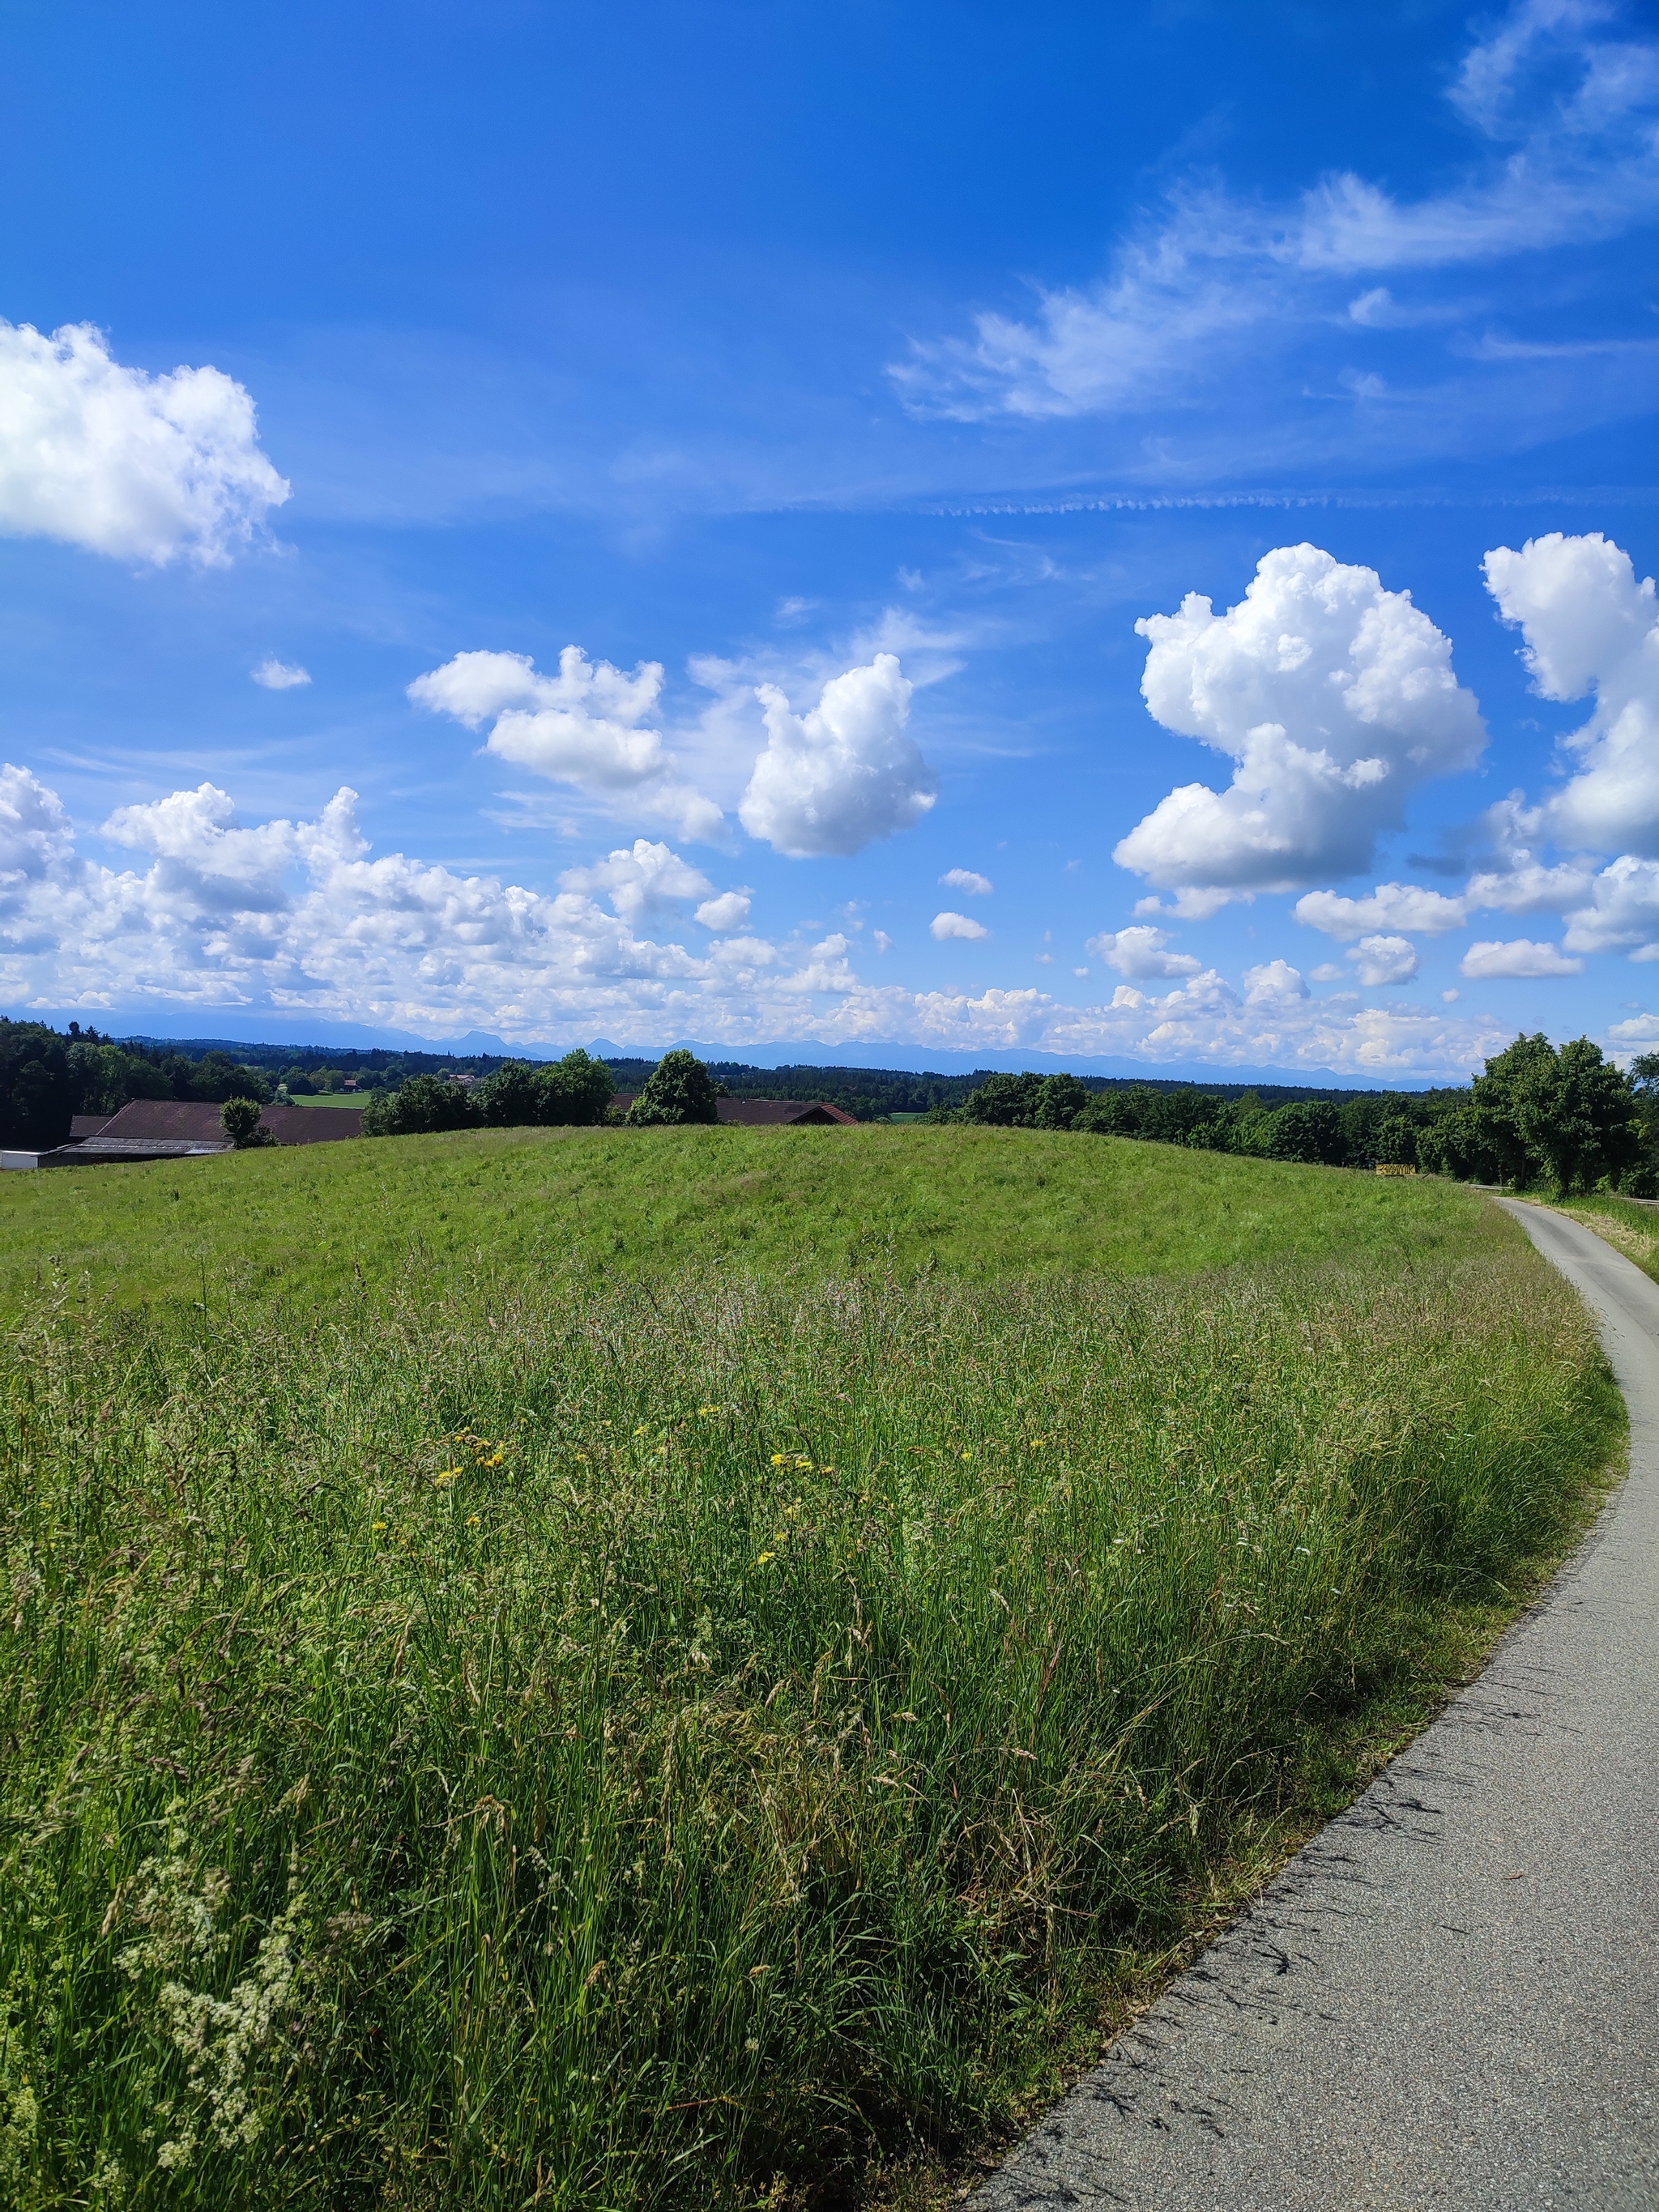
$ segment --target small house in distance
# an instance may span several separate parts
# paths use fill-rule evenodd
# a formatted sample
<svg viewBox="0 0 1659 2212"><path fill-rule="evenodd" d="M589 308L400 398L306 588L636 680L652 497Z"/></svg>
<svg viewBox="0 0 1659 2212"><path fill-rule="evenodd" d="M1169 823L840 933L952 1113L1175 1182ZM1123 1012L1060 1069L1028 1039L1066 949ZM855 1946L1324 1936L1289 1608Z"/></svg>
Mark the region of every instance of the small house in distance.
<svg viewBox="0 0 1659 2212"><path fill-rule="evenodd" d="M716 1101L719 1124L745 1127L856 1125L856 1117L824 1101L722 1097ZM626 1115L638 1093L621 1093L611 1101L612 1110Z"/></svg>

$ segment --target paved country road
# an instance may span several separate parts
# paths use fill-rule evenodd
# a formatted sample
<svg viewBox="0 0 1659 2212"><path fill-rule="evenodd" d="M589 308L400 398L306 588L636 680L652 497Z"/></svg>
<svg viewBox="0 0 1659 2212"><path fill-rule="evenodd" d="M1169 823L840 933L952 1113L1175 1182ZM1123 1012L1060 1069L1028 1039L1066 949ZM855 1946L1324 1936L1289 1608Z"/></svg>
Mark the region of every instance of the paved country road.
<svg viewBox="0 0 1659 2212"><path fill-rule="evenodd" d="M1632 1474L1540 1606L1510 1632L1487 1668L1345 1814L1325 1829L1018 2149L973 2200L975 2212L1126 2207L1135 2212L1322 2212L1571 2207L1601 2212L1659 2209L1659 1287L1595 1235L1559 1214L1510 1204L1537 1246L1571 1278L1595 1312L1632 1418Z"/></svg>

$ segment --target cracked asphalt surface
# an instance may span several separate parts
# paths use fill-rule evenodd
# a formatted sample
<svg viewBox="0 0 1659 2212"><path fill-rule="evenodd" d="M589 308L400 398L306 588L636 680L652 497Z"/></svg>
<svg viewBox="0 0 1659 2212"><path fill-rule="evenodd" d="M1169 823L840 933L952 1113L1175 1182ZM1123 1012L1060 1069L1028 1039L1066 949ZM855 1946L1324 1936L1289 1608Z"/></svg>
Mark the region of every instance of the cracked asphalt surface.
<svg viewBox="0 0 1659 2212"><path fill-rule="evenodd" d="M1485 1671L1351 1808L1315 1838L974 2196L975 2212L1126 2207L1135 2212L1424 2212L1424 2208L1583 2208L1595 2212L1656 2212L1659 2194L1659 1286L1591 1232L1563 1216L1505 1201L1541 1251L1573 1281L1594 1311L1631 1415L1631 1475L1540 1605L1510 1632Z"/></svg>

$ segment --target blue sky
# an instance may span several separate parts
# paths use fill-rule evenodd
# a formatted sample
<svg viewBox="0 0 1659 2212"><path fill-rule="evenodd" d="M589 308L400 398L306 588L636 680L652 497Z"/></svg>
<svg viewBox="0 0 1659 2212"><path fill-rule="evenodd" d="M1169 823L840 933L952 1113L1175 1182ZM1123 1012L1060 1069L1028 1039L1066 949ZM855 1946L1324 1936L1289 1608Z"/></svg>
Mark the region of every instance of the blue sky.
<svg viewBox="0 0 1659 2212"><path fill-rule="evenodd" d="M1463 1074L1522 1026L1639 1050L1659 1039L1659 495L1652 422L1659 347L1659 36L1647 11L1558 0L1473 15L1454 7L454 4L128 8L14 0L0 28L9 113L0 185L0 1006L169 1034L384 1034L755 1048L917 1065L993 1060L1416 1081Z"/></svg>

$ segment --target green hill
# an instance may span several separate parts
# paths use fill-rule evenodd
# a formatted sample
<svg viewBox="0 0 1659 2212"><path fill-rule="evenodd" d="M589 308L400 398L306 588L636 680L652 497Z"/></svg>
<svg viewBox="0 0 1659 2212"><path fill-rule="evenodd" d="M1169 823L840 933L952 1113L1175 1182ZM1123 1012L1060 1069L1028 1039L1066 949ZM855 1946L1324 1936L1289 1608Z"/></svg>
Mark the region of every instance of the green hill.
<svg viewBox="0 0 1659 2212"><path fill-rule="evenodd" d="M0 1179L0 1301L11 1306L53 1277L123 1304L197 1298L230 1269L249 1292L325 1300L343 1289L447 1285L459 1278L656 1273L716 1258L753 1270L873 1268L907 1278L928 1269L973 1279L1073 1272L1174 1275L1290 1258L1356 1257L1437 1243L1482 1203L1446 1181L1372 1178L1115 1139L981 1128L526 1130L350 1142L125 1168L52 1170Z"/></svg>
<svg viewBox="0 0 1659 2212"><path fill-rule="evenodd" d="M125 2212L749 2212L938 2205L940 2168L1000 2138L1098 2052L1101 2036L1426 1713L1561 1553L1618 1443L1622 1412L1584 1309L1510 1219L1468 1190L1099 1138L960 1127L477 1133L0 1178L9 1361L0 1405L0 2201Z"/></svg>

